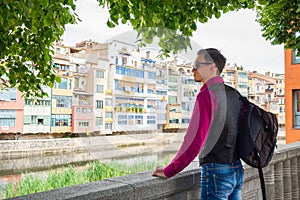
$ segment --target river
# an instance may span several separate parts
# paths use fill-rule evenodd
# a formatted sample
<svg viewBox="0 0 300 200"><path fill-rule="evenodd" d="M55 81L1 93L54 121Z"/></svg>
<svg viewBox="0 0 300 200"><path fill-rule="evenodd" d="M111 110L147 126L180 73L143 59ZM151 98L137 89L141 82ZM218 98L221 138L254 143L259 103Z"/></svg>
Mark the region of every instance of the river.
<svg viewBox="0 0 300 200"><path fill-rule="evenodd" d="M55 151L55 149L40 154L36 153L44 146L39 144L37 149L25 150L21 149L19 154L6 154L2 156L0 168L0 187L5 183L20 179L22 175L29 172L38 174L47 172L56 168L67 166L71 164L78 166L84 166L88 162L95 160L99 160L107 163L112 161L128 165L134 164L138 162L156 162L159 160L171 160L174 156L181 143L184 134L173 133L168 135L159 133L161 134L139 135L124 135L103 137L77 138L77 143L80 141L77 149L82 149L79 151L76 150L72 151ZM25 141L20 141L17 145L21 148ZM59 142L64 140L55 139Z"/></svg>

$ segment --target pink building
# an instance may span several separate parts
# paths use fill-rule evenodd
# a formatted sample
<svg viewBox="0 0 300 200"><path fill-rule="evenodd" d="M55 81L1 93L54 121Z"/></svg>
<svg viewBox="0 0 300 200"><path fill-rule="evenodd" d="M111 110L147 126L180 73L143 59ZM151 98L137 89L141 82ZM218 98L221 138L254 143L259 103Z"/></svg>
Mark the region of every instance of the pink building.
<svg viewBox="0 0 300 200"><path fill-rule="evenodd" d="M15 88L11 88L7 90L1 90L0 93L0 133L22 133L23 131L23 127L24 105L24 100L22 97L22 93L20 92Z"/></svg>

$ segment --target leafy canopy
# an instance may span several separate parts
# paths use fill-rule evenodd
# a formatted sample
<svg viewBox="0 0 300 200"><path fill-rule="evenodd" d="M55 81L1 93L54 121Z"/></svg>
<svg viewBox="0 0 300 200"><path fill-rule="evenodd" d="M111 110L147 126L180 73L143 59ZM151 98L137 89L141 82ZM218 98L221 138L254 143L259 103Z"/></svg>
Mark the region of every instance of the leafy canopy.
<svg viewBox="0 0 300 200"><path fill-rule="evenodd" d="M121 23L130 23L134 30L138 30L141 40L141 45L152 42L155 37L159 38L159 44L161 48L161 56L167 56L170 54L176 54L190 46L190 42L189 38L197 28L197 22L204 23L213 17L219 18L224 13L241 9L256 9L257 13L257 20L260 24L263 32L263 36L273 44L284 44L286 48L292 48L300 51L300 41L299 37L300 19L300 5L299 1L283 0L202 0L191 0L185 1L169 0L98 0L100 6L107 7L109 11L110 16L107 22L108 27L113 27ZM52 52L51 48L54 41L59 39L63 33L65 25L69 23L75 24L77 17L74 11L75 9L74 0L20 0L16 1L8 0L2 0L0 11L0 75L2 78L6 76L10 82L6 85L12 87L17 86L20 91L24 91L28 95L41 95L40 86L45 85L53 86L54 81L60 81L54 74L52 60Z"/></svg>
<svg viewBox="0 0 300 200"><path fill-rule="evenodd" d="M20 0L16 1L8 0L2 0L0 4L0 87L18 87L19 90L26 93L26 96L44 96L41 86L46 85L53 86L54 82L60 80L55 75L53 68L52 57L53 53L52 46L54 41L59 40L65 29L65 25L69 23L75 23L76 17L73 11L75 7L73 0Z"/></svg>
<svg viewBox="0 0 300 200"><path fill-rule="evenodd" d="M171 53L176 54L180 51L190 47L190 42L189 38L197 28L197 22L206 23L210 18L214 17L219 18L223 13L244 8L254 8L254 1L240 0L217 0L213 1L209 0L201 0L203 1L195 0L184 1L170 0L154 0L150 1L144 0L139 1L125 0L98 0L100 6L107 7L109 10L110 17L107 22L108 27L113 27L121 23L125 24L129 22L132 25L133 29L138 31L143 46L147 43L151 43L156 36L160 38L158 43L161 48L161 55L167 56Z"/></svg>

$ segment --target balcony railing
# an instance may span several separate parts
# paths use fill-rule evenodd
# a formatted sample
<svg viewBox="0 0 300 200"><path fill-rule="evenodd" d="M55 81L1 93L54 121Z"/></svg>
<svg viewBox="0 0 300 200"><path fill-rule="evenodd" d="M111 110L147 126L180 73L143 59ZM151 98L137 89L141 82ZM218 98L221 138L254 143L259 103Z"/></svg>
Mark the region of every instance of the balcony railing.
<svg viewBox="0 0 300 200"><path fill-rule="evenodd" d="M272 93L274 89L273 88L269 88L264 90L266 91L264 92L268 93Z"/></svg>

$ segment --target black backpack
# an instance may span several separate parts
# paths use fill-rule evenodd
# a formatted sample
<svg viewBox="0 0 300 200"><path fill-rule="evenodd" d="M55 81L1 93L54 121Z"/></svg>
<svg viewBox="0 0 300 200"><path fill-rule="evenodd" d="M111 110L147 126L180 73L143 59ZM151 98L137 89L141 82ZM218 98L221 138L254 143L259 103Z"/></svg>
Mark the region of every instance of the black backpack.
<svg viewBox="0 0 300 200"><path fill-rule="evenodd" d="M258 168L262 191L263 199L266 199L264 178L263 175L262 168L266 167L270 162L274 153L277 141L278 123L276 115L270 112L268 112L254 104L250 102L247 98L242 96L237 90L229 86L228 86L236 91L239 95L242 102L242 106L240 114L239 124L239 128L237 142L237 149L239 153L240 158L247 164L253 167Z"/></svg>

